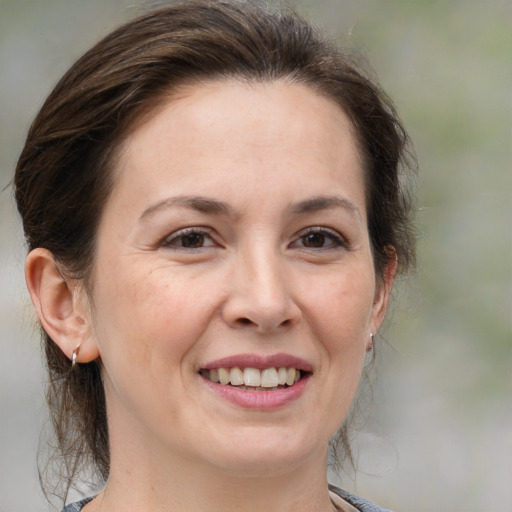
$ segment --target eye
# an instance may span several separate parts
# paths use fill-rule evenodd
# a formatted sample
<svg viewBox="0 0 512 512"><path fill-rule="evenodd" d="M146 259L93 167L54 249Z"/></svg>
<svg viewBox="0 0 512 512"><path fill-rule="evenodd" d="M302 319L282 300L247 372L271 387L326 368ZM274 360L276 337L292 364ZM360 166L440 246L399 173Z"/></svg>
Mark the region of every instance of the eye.
<svg viewBox="0 0 512 512"><path fill-rule="evenodd" d="M217 245L208 231L203 228L188 228L182 229L170 235L163 240L161 246L180 249L199 249L207 247L215 246Z"/></svg>
<svg viewBox="0 0 512 512"><path fill-rule="evenodd" d="M299 238L291 245L294 247L317 250L335 249L341 247L345 247L346 245L345 241L341 235L335 231L324 227L312 227L299 233Z"/></svg>

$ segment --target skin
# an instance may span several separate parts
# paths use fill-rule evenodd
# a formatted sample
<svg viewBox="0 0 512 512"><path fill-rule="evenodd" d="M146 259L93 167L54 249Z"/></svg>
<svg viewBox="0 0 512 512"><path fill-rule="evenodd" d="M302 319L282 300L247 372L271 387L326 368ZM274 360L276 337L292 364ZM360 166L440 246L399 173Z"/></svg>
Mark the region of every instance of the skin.
<svg viewBox="0 0 512 512"><path fill-rule="evenodd" d="M378 331L385 314L394 272L392 263L381 280L375 274L367 226L363 172L350 121L336 104L302 85L279 82L248 85L232 81L219 81L192 87L166 102L134 129L122 144L116 170L116 184L102 214L90 290L61 276L47 251L37 248L27 259L27 282L43 326L69 357L80 343L79 363L101 357L111 442L111 474L105 490L83 510L181 510L276 510L332 510L325 475L327 443L345 418L356 391L371 333ZM211 391L197 371L213 360L238 354L272 355L278 352L301 357L313 368L302 395L285 406L270 410L253 410L235 405Z"/></svg>

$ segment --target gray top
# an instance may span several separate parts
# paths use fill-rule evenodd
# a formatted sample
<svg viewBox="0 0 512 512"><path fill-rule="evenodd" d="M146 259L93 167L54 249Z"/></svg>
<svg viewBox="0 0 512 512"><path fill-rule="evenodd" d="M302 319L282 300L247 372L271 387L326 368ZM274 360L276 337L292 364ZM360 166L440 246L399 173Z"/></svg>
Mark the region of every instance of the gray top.
<svg viewBox="0 0 512 512"><path fill-rule="evenodd" d="M333 492L353 506L360 512L390 512L389 510L381 508L365 499L361 498L341 489L331 485L329 485L329 490ZM70 504L65 507L62 512L80 512L85 505L93 499L90 497L75 503Z"/></svg>
<svg viewBox="0 0 512 512"><path fill-rule="evenodd" d="M361 498L335 486L329 484L329 490L333 492L339 496L354 507L361 512L390 512L389 510L380 507L365 499Z"/></svg>

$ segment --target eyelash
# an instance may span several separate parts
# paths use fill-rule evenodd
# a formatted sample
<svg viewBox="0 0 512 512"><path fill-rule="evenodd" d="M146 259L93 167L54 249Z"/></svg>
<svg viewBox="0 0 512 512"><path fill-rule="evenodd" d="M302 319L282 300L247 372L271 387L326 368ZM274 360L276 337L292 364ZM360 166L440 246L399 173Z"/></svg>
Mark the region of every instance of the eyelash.
<svg viewBox="0 0 512 512"><path fill-rule="evenodd" d="M206 228L200 227L190 227L179 230L164 238L160 244L163 247L171 247L177 250L199 250L219 245L214 240L211 234L211 231ZM183 244L183 239L191 235L196 235L196 236L210 239L212 243L207 245L201 245L198 247L188 247ZM182 244L174 244L173 242L179 241L181 240Z"/></svg>
<svg viewBox="0 0 512 512"><path fill-rule="evenodd" d="M201 227L189 227L180 230L170 235L163 239L160 245L164 247L172 248L176 250L184 250L188 251L205 249L210 247L219 246L213 238L209 229ZM297 238L289 246L293 248L299 241L303 241L303 244L299 246L302 250L311 250L316 251L329 250L341 248L346 248L348 244L344 238L336 231L325 227L309 227L299 233ZM319 241L325 241L325 239L330 239L331 243L317 247L307 247L304 243L304 239L312 234L324 238ZM198 247L194 247L183 245L184 238L192 235L199 237L198 241L200 245ZM211 243L204 245L204 238L210 239ZM182 241L180 245L174 243Z"/></svg>
<svg viewBox="0 0 512 512"><path fill-rule="evenodd" d="M326 246L316 247L311 248L304 245L301 246L302 249L309 250L329 250L341 248L346 248L348 244L344 238L336 231L328 228L322 227L310 227L300 232L298 238L291 244L293 245L299 241L310 235L316 235L324 237L332 240L332 242Z"/></svg>

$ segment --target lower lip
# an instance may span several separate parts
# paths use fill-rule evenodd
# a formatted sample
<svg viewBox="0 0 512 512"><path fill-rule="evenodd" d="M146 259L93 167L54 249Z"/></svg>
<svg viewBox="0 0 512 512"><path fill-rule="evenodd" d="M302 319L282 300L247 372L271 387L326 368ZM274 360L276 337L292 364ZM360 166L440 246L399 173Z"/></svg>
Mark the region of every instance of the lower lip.
<svg viewBox="0 0 512 512"><path fill-rule="evenodd" d="M251 391L237 388L233 386L216 383L202 377L201 378L208 387L210 389L222 398L238 406L249 409L262 410L268 410L281 408L296 400L301 396L305 389L309 379L308 374L291 386L272 391Z"/></svg>

